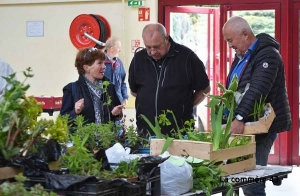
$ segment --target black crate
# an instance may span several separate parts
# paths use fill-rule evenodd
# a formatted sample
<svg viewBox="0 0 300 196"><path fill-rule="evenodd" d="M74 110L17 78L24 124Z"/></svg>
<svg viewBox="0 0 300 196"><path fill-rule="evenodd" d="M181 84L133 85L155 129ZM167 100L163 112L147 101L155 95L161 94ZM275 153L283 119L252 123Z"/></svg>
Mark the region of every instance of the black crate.
<svg viewBox="0 0 300 196"><path fill-rule="evenodd" d="M40 184L42 187L46 188L46 182L45 178L41 177L25 177L28 179L24 182L24 186L27 188L30 188L36 185L36 184Z"/></svg>
<svg viewBox="0 0 300 196"><path fill-rule="evenodd" d="M158 167L154 167L151 172L150 171L147 178L143 178L143 180L131 183L132 184L127 184L121 188L120 189L120 196L144 196L148 195L155 196L159 196L161 195L160 176L160 168Z"/></svg>
<svg viewBox="0 0 300 196"><path fill-rule="evenodd" d="M25 181L24 186L28 189L29 189L37 184L41 184L44 188L45 190L50 192L51 191L64 196L79 196L92 195L113 196L118 196L120 195L119 191L121 191L118 189L109 187L107 182L103 180L99 180L98 182L90 182L78 183L71 186L66 189L62 190L55 189L50 189L50 188L46 186L46 182L45 178L39 177L32 177L28 178L27 176L28 180Z"/></svg>
<svg viewBox="0 0 300 196"><path fill-rule="evenodd" d="M142 182L133 182L135 183L127 184L125 186L121 188L120 192L120 196L145 196L146 194L146 183Z"/></svg>
<svg viewBox="0 0 300 196"><path fill-rule="evenodd" d="M110 190L106 190L98 192L90 192L74 191L70 191L56 190L52 192L55 192L61 196L87 196L85 195L94 196L120 196L120 190L118 189L108 189Z"/></svg>
<svg viewBox="0 0 300 196"><path fill-rule="evenodd" d="M160 167L157 167L153 169L154 170L150 172L150 178L145 181L146 183L146 195L156 196L160 196L161 195L161 191L160 174Z"/></svg>

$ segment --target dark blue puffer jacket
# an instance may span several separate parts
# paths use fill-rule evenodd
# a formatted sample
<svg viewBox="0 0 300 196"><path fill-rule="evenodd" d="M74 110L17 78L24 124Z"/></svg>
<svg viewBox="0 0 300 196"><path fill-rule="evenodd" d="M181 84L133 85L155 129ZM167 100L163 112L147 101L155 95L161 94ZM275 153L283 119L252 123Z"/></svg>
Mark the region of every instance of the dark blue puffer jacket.
<svg viewBox="0 0 300 196"><path fill-rule="evenodd" d="M269 130L269 134L290 130L292 124L291 119L290 108L286 88L284 65L279 50L280 45L274 38L267 34L264 33L257 35L258 42L251 55L247 65L243 72L239 81L238 91L243 92L247 84L250 83L250 86L236 110L234 114L239 114L243 116L246 121L249 120L249 115L253 113L253 111L255 100L259 100L261 96L266 97L266 103L271 103L272 106L276 114L276 116ZM238 63L238 58L236 57L233 63L229 76L233 69ZM262 134L262 136L266 134Z"/></svg>

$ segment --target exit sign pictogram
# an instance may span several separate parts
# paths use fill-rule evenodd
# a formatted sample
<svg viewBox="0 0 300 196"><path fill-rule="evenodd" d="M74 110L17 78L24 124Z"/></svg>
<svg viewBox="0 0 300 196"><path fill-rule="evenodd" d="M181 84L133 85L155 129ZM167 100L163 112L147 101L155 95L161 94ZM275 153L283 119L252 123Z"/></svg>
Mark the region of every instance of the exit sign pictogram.
<svg viewBox="0 0 300 196"><path fill-rule="evenodd" d="M144 6L145 5L145 1L128 1L128 6Z"/></svg>

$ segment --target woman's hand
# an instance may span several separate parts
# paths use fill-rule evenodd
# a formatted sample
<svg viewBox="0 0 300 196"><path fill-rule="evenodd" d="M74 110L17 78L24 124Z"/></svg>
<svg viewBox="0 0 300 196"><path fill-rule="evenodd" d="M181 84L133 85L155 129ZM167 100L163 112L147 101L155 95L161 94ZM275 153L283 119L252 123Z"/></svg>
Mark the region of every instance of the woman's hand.
<svg viewBox="0 0 300 196"><path fill-rule="evenodd" d="M84 108L84 99L83 98L79 100L75 103L75 107L74 107L76 114L77 114L81 113Z"/></svg>
<svg viewBox="0 0 300 196"><path fill-rule="evenodd" d="M111 110L112 115L117 116L121 114L124 107L122 106L124 105L117 105L119 106L115 106L112 111Z"/></svg>
<svg viewBox="0 0 300 196"><path fill-rule="evenodd" d="M124 99L122 104L125 109L126 104L127 106L128 100L126 99Z"/></svg>

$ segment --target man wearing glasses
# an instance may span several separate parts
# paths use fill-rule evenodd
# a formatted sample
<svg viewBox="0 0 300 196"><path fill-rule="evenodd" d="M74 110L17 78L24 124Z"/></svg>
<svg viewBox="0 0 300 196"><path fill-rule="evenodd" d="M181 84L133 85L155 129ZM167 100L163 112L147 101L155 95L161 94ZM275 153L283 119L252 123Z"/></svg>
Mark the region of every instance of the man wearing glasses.
<svg viewBox="0 0 300 196"><path fill-rule="evenodd" d="M146 116L153 125L154 119L165 111L170 110L174 113L179 127L183 128L184 122L193 119L193 108L202 102L205 97L204 93L210 93L209 80L203 63L192 50L173 41L171 37L167 33L165 27L159 23L145 25L142 33L145 49L139 51L134 55L129 68L129 84L131 93L136 99L135 105L138 133L145 136L149 131L152 136L153 133L144 120L139 116L142 114ZM162 134L169 134L172 129L178 130L172 116L168 114L167 118L171 121L171 125L165 126L161 126L161 130Z"/></svg>

